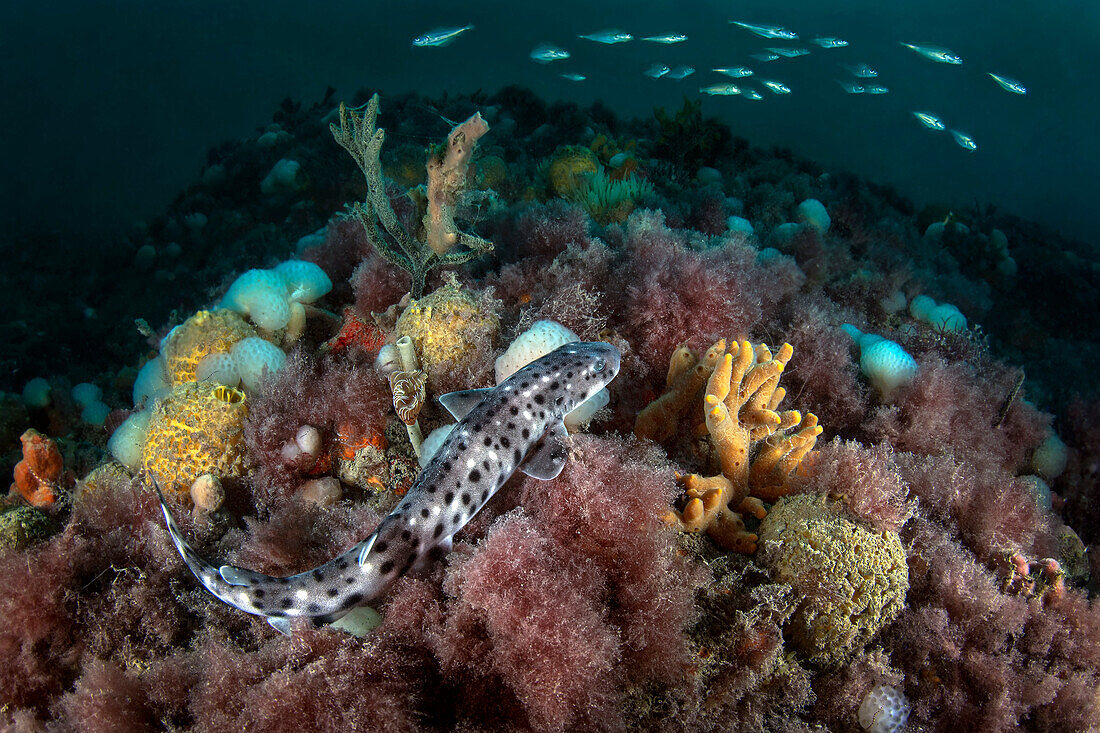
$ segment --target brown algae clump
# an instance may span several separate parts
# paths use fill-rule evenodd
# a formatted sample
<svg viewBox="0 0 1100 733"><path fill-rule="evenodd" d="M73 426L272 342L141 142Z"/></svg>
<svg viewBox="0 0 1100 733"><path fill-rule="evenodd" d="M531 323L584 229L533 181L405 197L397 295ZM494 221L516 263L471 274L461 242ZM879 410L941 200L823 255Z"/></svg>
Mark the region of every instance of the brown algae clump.
<svg viewBox="0 0 1100 733"><path fill-rule="evenodd" d="M847 519L822 496L808 494L784 497L770 511L758 529L762 558L774 580L792 585L802 601L785 628L785 636L814 663L824 665L840 663L864 645L902 610L909 584L906 557L897 533L888 531L875 532Z"/></svg>

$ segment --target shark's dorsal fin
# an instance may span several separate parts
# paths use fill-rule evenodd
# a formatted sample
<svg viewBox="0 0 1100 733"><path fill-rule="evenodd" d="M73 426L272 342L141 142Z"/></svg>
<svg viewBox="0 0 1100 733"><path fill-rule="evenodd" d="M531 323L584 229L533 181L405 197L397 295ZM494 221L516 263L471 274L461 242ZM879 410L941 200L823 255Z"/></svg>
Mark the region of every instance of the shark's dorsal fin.
<svg viewBox="0 0 1100 733"><path fill-rule="evenodd" d="M494 391L494 388L479 388L452 392L439 396L439 401L453 416L456 420L460 420L468 414L477 404Z"/></svg>
<svg viewBox="0 0 1100 733"><path fill-rule="evenodd" d="M376 530L370 537L361 544L361 548L358 555L357 561L359 566L363 566L367 557L371 550L378 535Z"/></svg>
<svg viewBox="0 0 1100 733"><path fill-rule="evenodd" d="M556 478L561 472L566 461L567 453L564 441L568 434L563 422L559 421L549 429L527 459L519 468L523 473L534 478L542 480L548 480Z"/></svg>

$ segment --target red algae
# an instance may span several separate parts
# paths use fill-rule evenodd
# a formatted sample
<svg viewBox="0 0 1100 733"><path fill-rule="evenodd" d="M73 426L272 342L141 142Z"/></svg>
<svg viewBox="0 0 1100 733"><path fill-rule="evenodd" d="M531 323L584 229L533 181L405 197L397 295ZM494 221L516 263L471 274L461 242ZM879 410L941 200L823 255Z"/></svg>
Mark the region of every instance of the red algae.
<svg viewBox="0 0 1100 733"><path fill-rule="evenodd" d="M626 128L605 109L546 104L512 87L490 97L444 99L438 113L463 120L490 98L492 124L515 134L481 141L506 181L456 202L455 219L495 242L494 254L460 266L454 276L500 319L499 329L476 331L469 354L429 375L432 392L490 386L495 357L537 319L555 319L587 340L608 340L620 349L622 369L588 431L569 436L562 474L546 482L517 473L456 536L453 551L414 569L373 602L383 621L364 636L298 622L289 637L206 593L187 569L166 531L154 493L120 469L74 496L58 490L56 534L0 551L0 727L13 730L683 731L852 729L867 690L887 684L903 692L912 708L908 726L921 731L1089 731L1100 721L1100 607L1089 590L1087 546L1096 572L1100 405L1081 389L1095 346L1052 359L1028 312L1010 307L1021 283L986 261L994 225L1023 250L1028 228L980 210L970 212L971 233L952 239L951 257L923 237L913 207L891 191L739 142L701 173L655 155L646 135L674 147L678 128ZM395 414L388 380L371 363L406 302L410 276L373 250L360 222L312 202L270 224L318 232L298 255L321 266L335 284L291 347L280 333L264 334L290 352L283 367L248 398L246 477L226 481L226 505L206 517L173 507L185 536L207 558L282 577L315 568L368 536L416 475L415 451ZM902 544L910 588L900 615L840 662L818 663L794 645L792 624L806 598L770 574L761 556L730 554L703 535L675 532L661 518L683 508L678 477L717 465L705 432L702 397L684 409L675 437L659 445L630 434L638 412L665 390L671 356L684 344L699 353L721 338L793 346L779 404L759 407L816 414L825 432L791 480L791 488L839 509L847 522ZM621 224L600 227L577 205L540 201L539 164L559 144L578 144L587 129L630 150L657 193ZM901 343L919 362L915 380L886 404L869 387L844 323ZM932 333L907 315L905 300L923 292L963 307L973 329L960 335ZM1033 494L1032 453L1053 429L1068 445L1065 473L1051 479L1054 500L1048 509ZM431 128L410 97L385 102L402 139L429 139ZM372 329L369 347L322 349L345 308ZM833 218L828 231L788 223L804 199L817 198ZM332 147L315 120L293 130L301 157ZM415 231L416 202L391 183L386 190L402 226ZM210 215L208 237L237 241L238 211ZM824 570L806 569L799 586L830 594L839 586ZM324 201L362 185L333 167ZM420 143L393 149L394 167L419 168ZM419 416L425 432L450 420L432 399ZM752 222L756 235L727 231L726 215L735 212ZM1074 293L1095 293L1088 267L1074 267ZM243 150L239 171L271 167L257 150ZM75 424L63 401L35 419ZM95 462L57 440L67 468ZM750 534L773 505L763 502L744 517Z"/></svg>

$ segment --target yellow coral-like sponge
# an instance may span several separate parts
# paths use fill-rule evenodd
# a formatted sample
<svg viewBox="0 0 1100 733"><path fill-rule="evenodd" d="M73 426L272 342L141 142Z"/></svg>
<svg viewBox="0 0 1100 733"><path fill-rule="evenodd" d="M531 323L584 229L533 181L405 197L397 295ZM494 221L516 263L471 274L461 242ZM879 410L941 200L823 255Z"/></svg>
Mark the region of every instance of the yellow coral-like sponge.
<svg viewBox="0 0 1100 733"><path fill-rule="evenodd" d="M243 392L229 387L199 382L187 382L175 387L169 396L159 401L153 409L146 437L142 447L141 468L151 473L165 490L187 495L193 481L202 474L209 473L219 477L240 476L247 470L246 453L243 437L243 424L248 412L248 400Z"/></svg>
<svg viewBox="0 0 1100 733"><path fill-rule="evenodd" d="M797 495L781 498L758 528L761 557L775 581L791 584L803 600L785 628L785 636L814 663L825 665L840 663L866 644L883 626L893 620L903 607L909 584L906 557L897 532L873 531L844 518L822 495Z"/></svg>
<svg viewBox="0 0 1100 733"><path fill-rule="evenodd" d="M170 332L162 348L162 356L170 385L176 385L197 380L196 369L200 361L209 354L228 353L233 345L245 338L256 336L256 330L235 312L224 308L213 311L200 310Z"/></svg>

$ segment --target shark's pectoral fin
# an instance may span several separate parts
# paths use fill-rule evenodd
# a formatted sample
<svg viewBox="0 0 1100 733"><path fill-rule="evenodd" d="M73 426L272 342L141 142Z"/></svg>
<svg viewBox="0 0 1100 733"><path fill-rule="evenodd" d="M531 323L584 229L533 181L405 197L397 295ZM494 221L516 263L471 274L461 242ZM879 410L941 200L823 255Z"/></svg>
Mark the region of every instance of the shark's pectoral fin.
<svg viewBox="0 0 1100 733"><path fill-rule="evenodd" d="M268 616L267 619L268 623L276 630L282 634L287 636L291 636L291 623L289 619L285 617Z"/></svg>
<svg viewBox="0 0 1100 733"><path fill-rule="evenodd" d="M223 565L218 570L221 577L226 583L235 586L246 586L259 582L271 580L271 577L260 573L228 565Z"/></svg>
<svg viewBox="0 0 1100 733"><path fill-rule="evenodd" d="M548 430L542 439L519 469L527 475L540 480L548 480L556 478L561 472L565 464L567 453L564 440L569 436L563 422L559 422Z"/></svg>
<svg viewBox="0 0 1100 733"><path fill-rule="evenodd" d="M441 404L453 415L456 420L460 420L468 414L476 405L493 392L495 388L481 388L451 392L438 397Z"/></svg>

